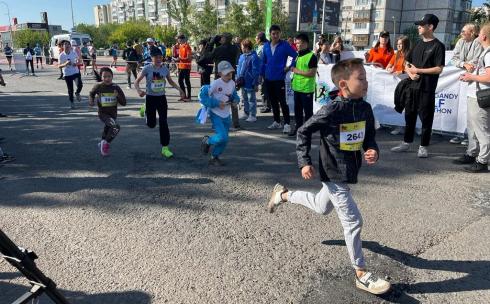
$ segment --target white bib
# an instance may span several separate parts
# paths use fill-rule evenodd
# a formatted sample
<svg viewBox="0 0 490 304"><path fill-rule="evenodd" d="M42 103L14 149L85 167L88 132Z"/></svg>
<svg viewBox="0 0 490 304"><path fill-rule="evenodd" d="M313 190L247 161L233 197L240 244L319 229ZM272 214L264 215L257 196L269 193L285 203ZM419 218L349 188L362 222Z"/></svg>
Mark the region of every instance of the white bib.
<svg viewBox="0 0 490 304"><path fill-rule="evenodd" d="M160 93L165 92L165 80L163 79L159 79L157 80L152 80L151 86L151 90L156 93Z"/></svg>
<svg viewBox="0 0 490 304"><path fill-rule="evenodd" d="M101 93L100 102L102 107L108 107L115 106L117 103L117 99L114 95L114 93Z"/></svg>
<svg viewBox="0 0 490 304"><path fill-rule="evenodd" d="M366 121L361 121L359 122L340 124L340 150L347 151L357 151L361 150L362 146L365 136L365 131Z"/></svg>

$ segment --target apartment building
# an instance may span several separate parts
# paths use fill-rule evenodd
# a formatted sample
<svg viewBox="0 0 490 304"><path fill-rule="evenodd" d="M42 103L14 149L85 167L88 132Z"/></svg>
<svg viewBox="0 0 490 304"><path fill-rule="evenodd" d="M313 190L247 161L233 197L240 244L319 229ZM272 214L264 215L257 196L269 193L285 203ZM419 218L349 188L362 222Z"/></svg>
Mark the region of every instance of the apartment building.
<svg viewBox="0 0 490 304"><path fill-rule="evenodd" d="M102 24L112 23L112 12L110 3L105 5L98 5L94 6L94 10L95 24L98 27Z"/></svg>
<svg viewBox="0 0 490 304"><path fill-rule="evenodd" d="M449 48L454 38L458 36L462 27L469 19L469 15L468 11L471 7L471 0L343 0L341 4L341 15L339 16L340 32L345 39L351 42L356 49L370 48L377 39L381 31L386 30L391 33L391 40L400 35L406 30L414 26L414 22L421 19L426 13L432 13L439 17L440 22L435 32L435 36Z"/></svg>

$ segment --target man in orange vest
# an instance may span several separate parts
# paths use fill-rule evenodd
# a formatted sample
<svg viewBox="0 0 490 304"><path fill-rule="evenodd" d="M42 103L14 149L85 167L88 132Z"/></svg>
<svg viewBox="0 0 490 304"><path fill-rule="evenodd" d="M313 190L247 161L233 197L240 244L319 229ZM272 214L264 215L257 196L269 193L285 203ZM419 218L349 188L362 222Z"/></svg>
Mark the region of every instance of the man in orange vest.
<svg viewBox="0 0 490 304"><path fill-rule="evenodd" d="M179 85L182 91L186 92L186 97L181 100L185 102L191 101L191 90L190 75L192 60L192 50L187 41L185 35L179 35L178 38L179 47L178 50L179 60L178 67L179 75L178 79ZM185 86L183 85L185 81Z"/></svg>

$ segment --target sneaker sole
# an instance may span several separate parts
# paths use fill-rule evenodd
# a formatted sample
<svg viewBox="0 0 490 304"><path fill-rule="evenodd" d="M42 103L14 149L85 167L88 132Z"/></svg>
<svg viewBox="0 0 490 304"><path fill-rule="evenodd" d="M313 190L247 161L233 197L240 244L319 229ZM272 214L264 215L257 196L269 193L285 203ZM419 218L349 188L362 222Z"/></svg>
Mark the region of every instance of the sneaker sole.
<svg viewBox="0 0 490 304"><path fill-rule="evenodd" d="M273 213L278 205L277 206L274 202L277 192L282 192L280 193L287 191L287 190L284 186L280 184L276 184L273 189L271 197L268 203L267 204L267 209L269 213Z"/></svg>
<svg viewBox="0 0 490 304"><path fill-rule="evenodd" d="M387 292L391 289L391 284L389 284L389 285L386 289L374 291L375 290L370 290L365 286L361 283L359 283L356 279L356 286L357 288L365 291L372 294L377 295L385 294Z"/></svg>

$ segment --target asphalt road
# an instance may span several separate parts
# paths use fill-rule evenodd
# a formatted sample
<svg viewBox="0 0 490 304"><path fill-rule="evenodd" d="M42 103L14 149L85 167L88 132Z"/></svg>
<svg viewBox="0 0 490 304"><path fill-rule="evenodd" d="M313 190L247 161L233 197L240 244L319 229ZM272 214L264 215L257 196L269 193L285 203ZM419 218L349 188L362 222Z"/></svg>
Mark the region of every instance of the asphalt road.
<svg viewBox="0 0 490 304"><path fill-rule="evenodd" d="M112 145L111 157L101 158L96 147L102 128L94 109L88 108L86 95L95 81L84 78L83 101L70 111L64 82L56 80L57 70L49 68L38 72L39 77L23 77L19 74L4 73L7 87L0 87L0 112L9 116L0 120L0 137L7 138L1 145L5 152L16 155L17 161L0 166L0 228L19 245L35 251L39 255L38 265L73 303L335 303L486 303L490 297L490 217L490 174L470 175L450 161L464 152L464 147L447 143L448 138L434 135L430 159L417 159L415 147L410 153L392 154L388 149L402 139L381 129L376 136L381 149L381 160L374 166L363 166L358 183L351 188L364 218L363 245L369 269L392 280L394 290L379 298L356 289L339 222L334 212L324 217L302 207L288 204L269 215L264 206L275 183L281 182L291 189L320 190L319 180L303 181L297 168L293 141L277 132L265 129L271 121L271 114L259 115L257 123L242 123L247 131L231 133L229 145L223 157L226 167L210 168L199 150L200 137L211 132L209 125L195 125L194 118L199 103L179 103L174 90L169 90L169 121L174 159L166 160L161 157L157 130L147 128L143 119L137 115L142 99L133 91L124 89L130 101L119 112L120 133ZM0 303L10 303L27 290L28 282L5 261L0 261ZM124 75L118 74L115 81L125 88ZM41 303L51 302L43 297Z"/></svg>

